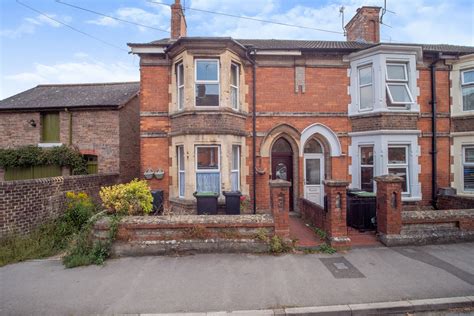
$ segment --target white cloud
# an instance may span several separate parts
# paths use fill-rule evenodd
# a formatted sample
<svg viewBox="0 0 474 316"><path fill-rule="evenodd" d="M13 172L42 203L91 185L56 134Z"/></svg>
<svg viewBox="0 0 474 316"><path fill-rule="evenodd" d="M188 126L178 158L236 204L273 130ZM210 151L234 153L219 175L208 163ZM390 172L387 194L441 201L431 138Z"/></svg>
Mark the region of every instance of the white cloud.
<svg viewBox="0 0 474 316"><path fill-rule="evenodd" d="M2 83L1 99L35 86L39 84L52 83L79 83L102 82L135 81L139 81L139 74L138 69L135 65L119 62L107 64L99 61L89 61L57 63L49 65L48 64L36 63L31 71L3 76Z"/></svg>
<svg viewBox="0 0 474 316"><path fill-rule="evenodd" d="M43 15L39 15L33 18L29 17L28 18L24 18L18 27L14 29L8 29L0 30L0 36L4 36L9 38L13 38L13 39L21 37L22 35L35 33L37 27L44 26L48 26L57 28L62 26L61 24ZM66 23L72 21L72 18L68 16L58 16L54 14L45 13L50 17Z"/></svg>

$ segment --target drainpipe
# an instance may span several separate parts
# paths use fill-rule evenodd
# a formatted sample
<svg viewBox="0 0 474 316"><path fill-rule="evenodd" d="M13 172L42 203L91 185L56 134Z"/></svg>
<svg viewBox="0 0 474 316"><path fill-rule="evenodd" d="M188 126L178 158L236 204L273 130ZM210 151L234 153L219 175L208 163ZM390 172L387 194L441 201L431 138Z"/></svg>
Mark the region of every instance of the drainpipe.
<svg viewBox="0 0 474 316"><path fill-rule="evenodd" d="M256 198L256 65L255 56L256 50L252 48L246 50L246 56L249 61L252 65L252 170L253 192L253 214L256 214L257 203ZM253 58L249 56L252 52Z"/></svg>
<svg viewBox="0 0 474 316"><path fill-rule="evenodd" d="M437 106L436 83L436 66L437 62L441 60L440 53L430 65L431 83L431 99L430 103L432 107L432 146L431 150L432 160L432 179L431 183L432 191L432 199L431 203L436 210L437 192L437 115Z"/></svg>

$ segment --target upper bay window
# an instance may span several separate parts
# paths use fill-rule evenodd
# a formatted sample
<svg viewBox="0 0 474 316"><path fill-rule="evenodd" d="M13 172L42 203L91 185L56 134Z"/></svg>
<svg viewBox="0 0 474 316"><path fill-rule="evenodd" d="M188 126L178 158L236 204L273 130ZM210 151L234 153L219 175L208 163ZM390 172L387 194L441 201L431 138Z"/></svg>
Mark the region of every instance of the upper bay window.
<svg viewBox="0 0 474 316"><path fill-rule="evenodd" d="M234 63L231 63L230 84L230 93L231 105L233 109L239 109L239 85L240 87L239 78L240 74L239 65Z"/></svg>
<svg viewBox="0 0 474 316"><path fill-rule="evenodd" d="M219 82L219 60L213 59L196 59L195 62L195 106L219 106L220 85Z"/></svg>
<svg viewBox="0 0 474 316"><path fill-rule="evenodd" d="M178 110L182 110L184 106L184 67L183 62L179 62L176 66L177 95L177 102Z"/></svg>
<svg viewBox="0 0 474 316"><path fill-rule="evenodd" d="M359 106L360 110L367 110L373 108L374 99L373 98L373 94L372 65L368 65L359 67L358 72L359 94Z"/></svg>
<svg viewBox="0 0 474 316"><path fill-rule="evenodd" d="M461 72L461 79L462 95L463 111L474 111L474 69L469 69L471 70L466 70Z"/></svg>
<svg viewBox="0 0 474 316"><path fill-rule="evenodd" d="M400 107L405 108L409 104L413 103L413 98L410 91L409 86L409 81L407 69L407 65L403 63L387 63L386 80L386 85L387 97L386 99L388 107Z"/></svg>

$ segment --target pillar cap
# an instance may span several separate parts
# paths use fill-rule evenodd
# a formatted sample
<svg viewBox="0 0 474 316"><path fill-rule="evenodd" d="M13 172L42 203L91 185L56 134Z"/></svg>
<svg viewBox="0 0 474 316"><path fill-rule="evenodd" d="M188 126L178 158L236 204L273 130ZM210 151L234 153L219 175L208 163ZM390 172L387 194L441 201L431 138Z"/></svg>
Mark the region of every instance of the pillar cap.
<svg viewBox="0 0 474 316"><path fill-rule="evenodd" d="M382 182L393 183L404 182L404 179L398 176L392 175L388 174L390 175L383 175L374 177L374 180L377 182Z"/></svg>
<svg viewBox="0 0 474 316"><path fill-rule="evenodd" d="M323 180L323 182L326 186L333 187L347 187L349 184L349 182L344 180Z"/></svg>
<svg viewBox="0 0 474 316"><path fill-rule="evenodd" d="M274 179L276 180L271 180L269 181L270 187L289 187L291 186L291 182L285 180L279 179Z"/></svg>

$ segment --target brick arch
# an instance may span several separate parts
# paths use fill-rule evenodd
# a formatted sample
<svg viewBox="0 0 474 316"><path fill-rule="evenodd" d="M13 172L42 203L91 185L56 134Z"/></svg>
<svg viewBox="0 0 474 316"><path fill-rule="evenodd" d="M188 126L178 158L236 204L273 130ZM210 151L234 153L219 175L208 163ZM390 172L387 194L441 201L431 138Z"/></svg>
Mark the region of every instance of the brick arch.
<svg viewBox="0 0 474 316"><path fill-rule="evenodd" d="M299 157L300 139L301 135L298 130L294 127L288 124L280 124L271 129L263 139L260 145L260 157L271 157L271 149L274 143L278 138L282 137L290 143L293 152L295 157Z"/></svg>

